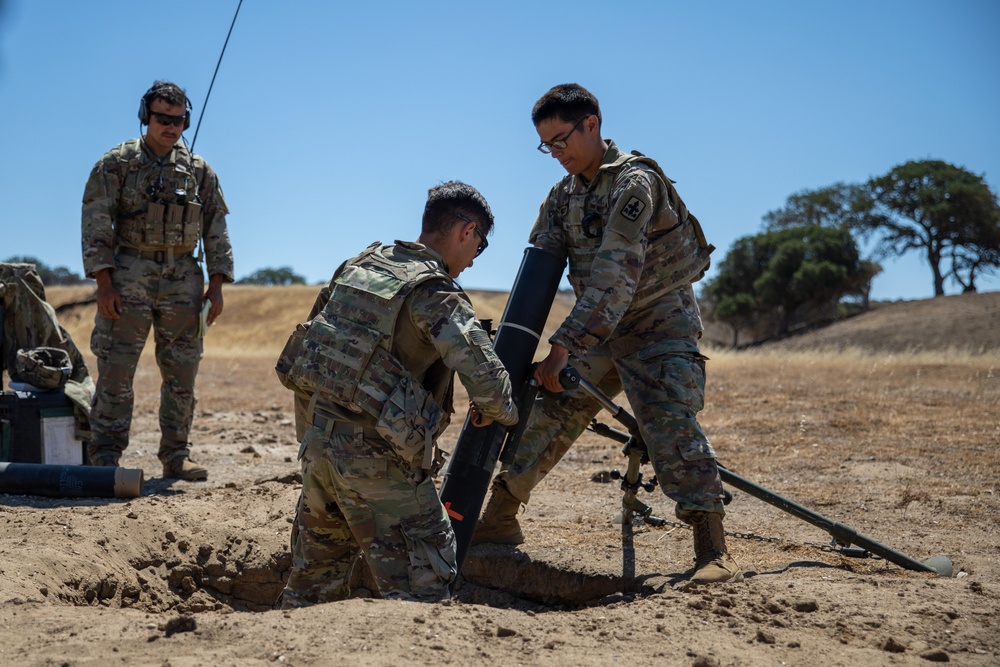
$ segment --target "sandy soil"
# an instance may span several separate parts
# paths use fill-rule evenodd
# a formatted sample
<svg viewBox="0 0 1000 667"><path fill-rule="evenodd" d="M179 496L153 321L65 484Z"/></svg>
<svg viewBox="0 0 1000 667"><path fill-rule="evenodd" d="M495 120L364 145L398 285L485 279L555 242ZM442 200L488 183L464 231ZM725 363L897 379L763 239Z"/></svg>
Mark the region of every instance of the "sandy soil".
<svg viewBox="0 0 1000 667"><path fill-rule="evenodd" d="M692 556L690 530L676 525L636 528L633 564L623 560L622 529L612 521L620 509L621 492L606 472L625 463L617 444L588 433L537 490L522 518L527 540L520 548L474 546L452 600L434 605L360 598L291 612L272 609L290 565L287 542L300 480L288 393L274 381L269 355L213 356L209 350L199 380L201 400L195 426L195 457L211 470L207 483L163 481L156 457L156 369L147 357L140 369L134 438L122 464L145 470L145 492L136 499L69 499L0 495L0 665L390 665L401 664L610 665L634 661L658 665L923 665L932 661L981 666L1000 664L1000 540L997 487L1000 464L1000 364L997 357L883 359L846 355L713 355L704 425L730 469L918 560L945 553L955 565L951 578L906 570L883 560L850 558L828 549L828 534L737 490L726 520L730 549L748 575L743 583L691 588L686 583ZM671 518L671 504L659 491L640 495L660 516ZM635 582L624 591L622 575L631 566ZM455 425L443 437L447 449L458 436Z"/></svg>

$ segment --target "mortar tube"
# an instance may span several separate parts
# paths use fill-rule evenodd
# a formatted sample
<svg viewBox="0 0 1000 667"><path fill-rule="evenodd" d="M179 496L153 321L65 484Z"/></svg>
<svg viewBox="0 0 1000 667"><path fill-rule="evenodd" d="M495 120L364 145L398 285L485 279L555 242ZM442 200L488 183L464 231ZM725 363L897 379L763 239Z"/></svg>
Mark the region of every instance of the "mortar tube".
<svg viewBox="0 0 1000 667"><path fill-rule="evenodd" d="M566 263L565 259L541 248L530 247L525 249L521 265L498 328L494 342L495 352L507 370L516 399L527 389L531 373L531 364L560 282ZM466 417L441 487L440 496L455 531L457 567L460 573L497 463L509 428L496 422L482 428L471 426L471 411ZM508 450L507 455L512 458L516 452ZM528 415L519 415L524 421Z"/></svg>
<svg viewBox="0 0 1000 667"><path fill-rule="evenodd" d="M33 495L60 498L135 498L142 494L144 475L142 469L130 469L115 467L58 465L2 462L0 466L0 494Z"/></svg>

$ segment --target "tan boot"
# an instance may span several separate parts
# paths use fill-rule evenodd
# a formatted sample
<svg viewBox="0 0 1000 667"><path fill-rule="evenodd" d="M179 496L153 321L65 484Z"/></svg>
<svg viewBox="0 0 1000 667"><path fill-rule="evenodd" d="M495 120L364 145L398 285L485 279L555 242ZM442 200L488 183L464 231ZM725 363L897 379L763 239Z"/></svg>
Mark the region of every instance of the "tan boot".
<svg viewBox="0 0 1000 667"><path fill-rule="evenodd" d="M524 536L516 516L522 503L510 493L502 483L494 483L492 493L483 516L478 523L471 540L471 544L489 543L509 545L517 545L524 542Z"/></svg>
<svg viewBox="0 0 1000 667"><path fill-rule="evenodd" d="M690 580L693 583L703 584L707 583L736 582L743 580L743 574L739 566L728 553L725 542L725 536L721 515L713 512L694 512L689 519L694 533L695 571Z"/></svg>
<svg viewBox="0 0 1000 667"><path fill-rule="evenodd" d="M207 469L200 465L194 463L184 456L175 456L163 464L163 477L183 480L188 481L203 481L207 479L208 475Z"/></svg>

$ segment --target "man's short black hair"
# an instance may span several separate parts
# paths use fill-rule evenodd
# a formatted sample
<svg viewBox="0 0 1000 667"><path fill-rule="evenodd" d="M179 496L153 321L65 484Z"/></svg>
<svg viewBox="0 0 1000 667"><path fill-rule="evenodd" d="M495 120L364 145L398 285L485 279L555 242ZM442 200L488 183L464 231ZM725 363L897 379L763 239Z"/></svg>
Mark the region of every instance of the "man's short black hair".
<svg viewBox="0 0 1000 667"><path fill-rule="evenodd" d="M598 100L592 93L578 84L571 83L556 85L543 95L535 104L532 110L532 122L537 127L540 123L552 119L556 119L573 124L591 115L596 115L600 127L602 118Z"/></svg>
<svg viewBox="0 0 1000 667"><path fill-rule="evenodd" d="M161 99L173 106L181 106L189 108L189 102L185 90L173 82L158 80L150 87L145 96L145 101L148 109L156 99Z"/></svg>
<svg viewBox="0 0 1000 667"><path fill-rule="evenodd" d="M494 222L493 214L486 200L474 187L459 181L448 181L430 189L422 218L422 234L441 235L447 233L454 225L465 221L462 217L476 224L484 235L491 233Z"/></svg>

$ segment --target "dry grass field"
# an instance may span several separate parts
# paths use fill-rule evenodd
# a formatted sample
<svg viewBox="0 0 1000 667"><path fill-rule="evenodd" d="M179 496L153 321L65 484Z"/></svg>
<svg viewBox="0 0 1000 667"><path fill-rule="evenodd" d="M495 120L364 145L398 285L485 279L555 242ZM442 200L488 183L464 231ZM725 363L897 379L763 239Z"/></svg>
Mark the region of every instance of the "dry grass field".
<svg viewBox="0 0 1000 667"><path fill-rule="evenodd" d="M140 498L124 501L0 496L0 620L6 632L0 647L0 664L260 665L520 664L524 665L617 664L632 661L701 667L728 665L922 665L935 661L977 666L1000 665L1000 498L1000 292L890 304L823 330L744 353L710 347L707 405L701 420L726 467L918 560L944 553L955 563L952 578L905 570L883 560L849 558L824 548L831 539L824 532L738 491L727 512L728 545L747 573L745 582L700 589L684 585L691 558L690 533L679 526L637 528L635 539L636 586L623 596L621 532L613 522L622 492L602 474L624 464L617 445L588 433L537 489L522 518L527 540L520 548L473 547L452 601L431 605L359 599L287 613L270 608L290 565L286 543L298 487L289 395L275 380L272 365L290 329L308 312L318 287L264 288L227 287L224 315L206 339L195 428L195 455L211 469L208 483L167 483L155 462L157 373L148 348L139 371L133 441L122 463L146 471L146 489ZM95 369L87 346L94 306L63 310L59 318ZM500 320L506 293L472 293L479 316ZM87 296L75 288L50 289L49 301L58 306ZM572 301L561 293L550 317L550 330L563 318ZM671 506L659 491L642 498L669 519ZM442 439L446 449L454 445L459 426L451 426Z"/></svg>

